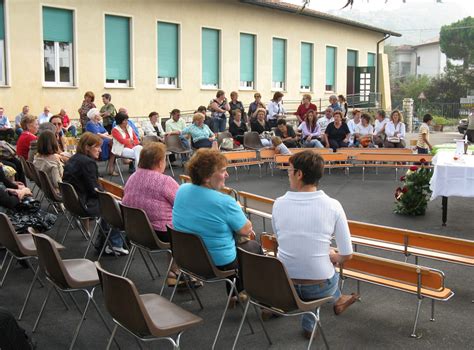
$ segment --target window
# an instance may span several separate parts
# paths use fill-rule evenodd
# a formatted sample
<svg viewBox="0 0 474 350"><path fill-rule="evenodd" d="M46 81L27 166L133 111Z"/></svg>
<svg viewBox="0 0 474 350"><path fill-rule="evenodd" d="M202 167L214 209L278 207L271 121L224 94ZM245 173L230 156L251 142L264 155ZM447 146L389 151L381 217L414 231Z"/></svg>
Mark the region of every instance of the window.
<svg viewBox="0 0 474 350"><path fill-rule="evenodd" d="M336 48L334 47L328 47L330 46L326 47L326 81L325 90L328 91L335 91L336 87L335 86L336 70L335 72L336 62Z"/></svg>
<svg viewBox="0 0 474 350"><path fill-rule="evenodd" d="M54 86L72 86L74 83L73 66L73 12L70 10L48 7L43 7L43 42L44 64L44 81L45 85Z"/></svg>
<svg viewBox="0 0 474 350"><path fill-rule="evenodd" d="M255 75L254 77L255 55L255 36L250 34L245 34L241 33L240 36L240 89L254 89Z"/></svg>
<svg viewBox="0 0 474 350"><path fill-rule="evenodd" d="M285 90L285 86L286 78L285 80L286 72L286 40L283 39L273 38L272 49L273 49L272 56L272 89L277 90Z"/></svg>
<svg viewBox="0 0 474 350"><path fill-rule="evenodd" d="M130 19L126 17L107 15L105 17L105 42L106 64L106 86L129 87L130 85Z"/></svg>
<svg viewBox="0 0 474 350"><path fill-rule="evenodd" d="M411 63L409 62L401 62L400 71L400 76L406 76L410 74L411 72Z"/></svg>
<svg viewBox="0 0 474 350"><path fill-rule="evenodd" d="M358 52L354 50L347 50L347 66L350 67L357 67L358 56Z"/></svg>
<svg viewBox="0 0 474 350"><path fill-rule="evenodd" d="M300 89L304 91L310 91L312 87L313 62L313 44L309 43L301 43L301 80Z"/></svg>
<svg viewBox="0 0 474 350"><path fill-rule="evenodd" d="M419 56L417 56L416 60L417 58L417 66L420 66L421 61L421 57Z"/></svg>
<svg viewBox="0 0 474 350"><path fill-rule="evenodd" d="M0 85L6 85L6 72L5 45L5 41L4 8L4 1L0 0Z"/></svg>
<svg viewBox="0 0 474 350"><path fill-rule="evenodd" d="M376 65L376 55L373 53L368 53L367 60L367 66L371 67L375 67Z"/></svg>
<svg viewBox="0 0 474 350"><path fill-rule="evenodd" d="M178 87L179 45L179 25L171 23L158 22L158 71L157 84L161 87Z"/></svg>
<svg viewBox="0 0 474 350"><path fill-rule="evenodd" d="M219 84L220 60L220 31L215 29L203 28L202 31L202 87L207 88L218 88Z"/></svg>

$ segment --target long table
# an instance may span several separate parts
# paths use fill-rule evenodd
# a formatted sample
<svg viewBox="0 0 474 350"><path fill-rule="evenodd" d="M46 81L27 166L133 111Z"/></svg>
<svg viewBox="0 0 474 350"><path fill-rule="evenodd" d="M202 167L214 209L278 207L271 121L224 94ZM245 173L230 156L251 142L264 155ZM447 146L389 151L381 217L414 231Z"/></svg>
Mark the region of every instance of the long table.
<svg viewBox="0 0 474 350"><path fill-rule="evenodd" d="M443 226L446 226L447 218L447 213L448 197L454 196L463 197L469 197L474 198L474 154L463 155L456 160L454 151L441 151L433 158L432 162L434 165L434 172L430 182L430 188L432 192L431 201L440 196L442 197L442 220Z"/></svg>

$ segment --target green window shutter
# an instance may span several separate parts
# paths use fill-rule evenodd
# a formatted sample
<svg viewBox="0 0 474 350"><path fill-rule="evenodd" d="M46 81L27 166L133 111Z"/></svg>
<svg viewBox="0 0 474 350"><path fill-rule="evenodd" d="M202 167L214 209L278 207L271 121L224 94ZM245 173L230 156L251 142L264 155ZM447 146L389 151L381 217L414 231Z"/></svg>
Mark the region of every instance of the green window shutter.
<svg viewBox="0 0 474 350"><path fill-rule="evenodd" d="M255 42L255 36L250 34L240 34L240 81L254 81L254 64L255 60L254 56Z"/></svg>
<svg viewBox="0 0 474 350"><path fill-rule="evenodd" d="M312 83L313 60L313 44L309 43L301 43L301 86L304 87L308 86L311 87Z"/></svg>
<svg viewBox="0 0 474 350"><path fill-rule="evenodd" d="M335 81L335 75L336 53L336 48L332 47L326 47L326 86L330 86L334 87Z"/></svg>
<svg viewBox="0 0 474 350"><path fill-rule="evenodd" d="M49 7L43 7L43 40L46 41L64 42L73 43L73 14L71 10L67 10Z"/></svg>
<svg viewBox="0 0 474 350"><path fill-rule="evenodd" d="M219 82L220 56L220 47L219 38L220 34L218 30L211 29L207 28L203 28L202 31L202 85L214 85L218 86Z"/></svg>
<svg viewBox="0 0 474 350"><path fill-rule="evenodd" d="M368 53L367 64L367 66L371 67L375 67L375 59L376 55L373 53Z"/></svg>
<svg viewBox="0 0 474 350"><path fill-rule="evenodd" d="M4 16L4 1L2 0L0 0L0 40L4 40L5 39Z"/></svg>
<svg viewBox="0 0 474 350"><path fill-rule="evenodd" d="M348 50L347 53L347 66L350 67L357 67L357 64L358 52L353 50Z"/></svg>
<svg viewBox="0 0 474 350"><path fill-rule="evenodd" d="M177 24L158 22L158 77L174 78L178 78L178 47L179 43L178 30L179 29Z"/></svg>
<svg viewBox="0 0 474 350"><path fill-rule="evenodd" d="M125 17L106 15L105 20L106 50L106 79L121 80L130 80L130 23L129 18Z"/></svg>
<svg viewBox="0 0 474 350"><path fill-rule="evenodd" d="M273 55L272 78L272 82L285 82L286 57L286 40L283 39L273 38Z"/></svg>

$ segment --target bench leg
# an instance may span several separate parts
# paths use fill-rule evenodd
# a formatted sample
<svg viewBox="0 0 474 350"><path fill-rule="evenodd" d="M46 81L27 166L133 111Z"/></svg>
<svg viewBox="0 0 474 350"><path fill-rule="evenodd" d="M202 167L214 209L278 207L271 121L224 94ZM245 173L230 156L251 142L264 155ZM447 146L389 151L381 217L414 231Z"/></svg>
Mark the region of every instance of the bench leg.
<svg viewBox="0 0 474 350"><path fill-rule="evenodd" d="M357 289L357 293L359 296L359 302L360 300L360 282L358 279L356 283Z"/></svg>
<svg viewBox="0 0 474 350"><path fill-rule="evenodd" d="M417 339L421 338L421 335L417 335L416 332L417 324L422 301L423 299L422 298L418 299L418 300L416 312L415 320L412 333L411 336L413 338L417 338Z"/></svg>
<svg viewBox="0 0 474 350"><path fill-rule="evenodd" d="M431 316L430 321L433 322L435 321L435 316L434 318L435 310L435 301L433 298L431 301Z"/></svg>
<svg viewBox="0 0 474 350"><path fill-rule="evenodd" d="M365 167L362 167L362 181L366 180L365 179Z"/></svg>

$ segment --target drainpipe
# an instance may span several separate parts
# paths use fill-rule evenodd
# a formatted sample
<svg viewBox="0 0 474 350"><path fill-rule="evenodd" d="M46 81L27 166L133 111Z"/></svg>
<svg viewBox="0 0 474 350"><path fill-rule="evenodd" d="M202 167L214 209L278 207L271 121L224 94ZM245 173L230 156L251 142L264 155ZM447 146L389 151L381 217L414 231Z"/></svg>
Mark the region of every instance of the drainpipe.
<svg viewBox="0 0 474 350"><path fill-rule="evenodd" d="M377 57L376 72L375 83L375 87L376 93L379 92L379 55L379 51L380 43L381 43L391 37L391 34L385 34L384 38L378 41L377 44L376 49Z"/></svg>

